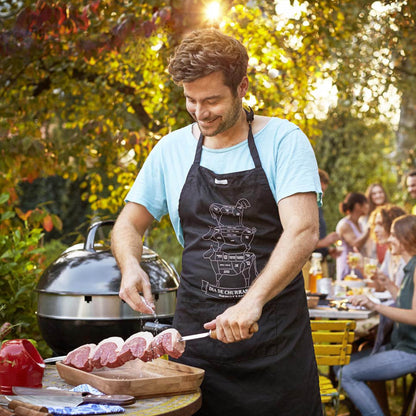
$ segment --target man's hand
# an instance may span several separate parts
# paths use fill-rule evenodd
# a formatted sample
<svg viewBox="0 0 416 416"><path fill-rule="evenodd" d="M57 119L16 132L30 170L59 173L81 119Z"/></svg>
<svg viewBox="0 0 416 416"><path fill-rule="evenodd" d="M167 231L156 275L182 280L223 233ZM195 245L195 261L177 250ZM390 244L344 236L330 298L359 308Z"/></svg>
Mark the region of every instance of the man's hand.
<svg viewBox="0 0 416 416"><path fill-rule="evenodd" d="M204 324L204 329L216 329L216 333L217 339L225 343L232 343L251 338L258 329L257 322L260 318L262 309L247 305L243 298L240 302L224 311L222 314L217 316L216 319Z"/></svg>
<svg viewBox="0 0 416 416"><path fill-rule="evenodd" d="M142 313L151 314L155 314L155 307L151 291L151 287L148 276L141 267L137 267L135 271L125 272L122 278L119 294L120 298L127 302L132 309ZM141 291L144 296L139 295Z"/></svg>

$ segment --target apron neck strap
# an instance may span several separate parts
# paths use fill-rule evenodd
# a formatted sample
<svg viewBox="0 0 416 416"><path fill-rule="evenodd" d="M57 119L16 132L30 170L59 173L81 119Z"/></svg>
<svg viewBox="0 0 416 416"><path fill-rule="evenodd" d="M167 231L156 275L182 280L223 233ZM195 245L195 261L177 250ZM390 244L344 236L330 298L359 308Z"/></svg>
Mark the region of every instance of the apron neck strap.
<svg viewBox="0 0 416 416"><path fill-rule="evenodd" d="M249 127L248 138L247 137L249 149L254 162L256 168L261 167L261 164L257 149L255 145L252 130L252 123L254 119L254 113L251 107L249 107L249 110L244 109ZM197 149L195 155L194 163L199 165L200 163L202 153L202 149L204 138L201 132L198 142Z"/></svg>

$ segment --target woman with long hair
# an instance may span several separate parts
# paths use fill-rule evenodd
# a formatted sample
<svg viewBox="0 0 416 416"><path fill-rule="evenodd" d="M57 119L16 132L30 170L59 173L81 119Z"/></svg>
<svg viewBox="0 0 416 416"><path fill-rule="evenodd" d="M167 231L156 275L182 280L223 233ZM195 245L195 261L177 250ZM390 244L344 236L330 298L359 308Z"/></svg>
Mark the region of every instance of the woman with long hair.
<svg viewBox="0 0 416 416"><path fill-rule="evenodd" d="M374 311L394 322L390 343L381 347L378 352L368 355L371 350L367 350L353 355L351 363L343 368L341 385L351 400L360 411L363 416L375 415L380 416L384 414L372 391L367 385L366 381L374 381L394 379L416 371L416 295L415 291L416 277L416 215L403 215L393 221L388 242L392 254L402 256L406 264L404 268L404 276L396 298L396 307L374 302L365 295L359 295L351 298L352 305L361 306Z"/></svg>
<svg viewBox="0 0 416 416"><path fill-rule="evenodd" d="M390 235L391 225L394 219L407 213L402 207L390 204L386 204L375 208L370 217L369 221L370 227L370 234L377 244L387 245L387 249L385 253L384 259L377 271L374 277L378 290L387 290L395 297L402 281L404 274L403 269L405 265L403 258L399 255L393 255L388 247L388 243L387 242Z"/></svg>
<svg viewBox="0 0 416 416"><path fill-rule="evenodd" d="M369 219L374 210L378 207L388 203L389 199L385 189L380 183L371 183L368 187L365 193L369 204L368 214L361 216L359 220L362 227L364 229L368 228ZM364 254L368 257L377 258L380 265L383 261L387 249L387 245L376 241L370 235L364 247Z"/></svg>

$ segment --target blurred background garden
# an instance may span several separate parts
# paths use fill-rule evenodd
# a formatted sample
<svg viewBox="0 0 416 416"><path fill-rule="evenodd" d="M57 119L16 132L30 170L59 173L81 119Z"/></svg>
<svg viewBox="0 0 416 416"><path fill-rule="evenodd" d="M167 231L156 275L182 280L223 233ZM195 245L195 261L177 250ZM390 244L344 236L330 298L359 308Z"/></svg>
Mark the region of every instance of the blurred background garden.
<svg viewBox="0 0 416 416"><path fill-rule="evenodd" d="M187 31L212 25L241 40L250 52L249 75L251 87L245 101L256 113L290 119L307 134L315 150L319 166L330 174L331 184L325 196L324 207L328 230L332 231L341 216L337 207L348 191L364 192L370 183L379 182L387 189L391 201L406 204L405 174L416 165L416 2L353 0L343 2L323 1L256 0L211 2L198 0L142 1L79 0L61 1L0 1L0 323L9 322L14 326L5 338L32 338L44 357L51 353L38 331L36 319L36 285L45 268L69 246L83 241L88 227L96 220L116 219L128 190L148 153L163 135L189 123L181 88L174 85L166 69L169 57ZM145 242L180 271L181 249L168 222L155 223Z"/></svg>

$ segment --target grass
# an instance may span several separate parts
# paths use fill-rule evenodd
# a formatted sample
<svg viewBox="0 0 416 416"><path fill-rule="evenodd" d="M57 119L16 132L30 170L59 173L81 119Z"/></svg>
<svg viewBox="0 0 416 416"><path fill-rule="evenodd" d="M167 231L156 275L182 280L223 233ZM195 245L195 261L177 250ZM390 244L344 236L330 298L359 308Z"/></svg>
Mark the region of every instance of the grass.
<svg viewBox="0 0 416 416"><path fill-rule="evenodd" d="M390 416L400 416L401 414L403 403L403 392L402 377L394 381L393 380L387 381L388 400L390 412ZM346 405L341 402L340 408L337 416L345 415L344 416L350 415L349 411ZM411 375L407 375L406 380L407 391L409 390L412 380L413 379ZM330 406L326 406L327 416L334 416L334 410Z"/></svg>

